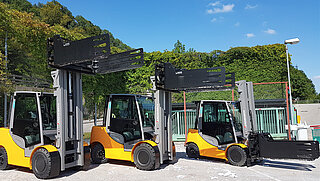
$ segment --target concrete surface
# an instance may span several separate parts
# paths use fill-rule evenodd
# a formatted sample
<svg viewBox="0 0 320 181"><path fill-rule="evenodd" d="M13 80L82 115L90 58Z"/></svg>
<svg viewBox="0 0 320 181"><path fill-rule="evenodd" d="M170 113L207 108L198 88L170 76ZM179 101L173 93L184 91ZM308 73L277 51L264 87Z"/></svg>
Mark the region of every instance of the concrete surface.
<svg viewBox="0 0 320 181"><path fill-rule="evenodd" d="M273 160L267 159L262 162L250 167L238 167L230 165L220 160L205 158L198 160L186 158L185 149L182 143L176 143L178 161L173 164L163 164L160 169L152 171L142 171L135 168L134 164L128 162L112 160L105 164L98 165L93 163L88 171L77 171L70 169L61 173L61 176L52 180L83 180L88 181L101 180L134 181L139 180L148 181L175 180L173 181L204 180L230 180L241 181L256 180L267 181L271 180L282 181L301 181L299 180L313 181L320 180L320 159L313 161L289 160ZM17 181L22 180L26 181L31 180L38 180L29 169L15 167L9 170L0 171L0 180L12 180Z"/></svg>
<svg viewBox="0 0 320 181"><path fill-rule="evenodd" d="M94 120L84 120L83 125L83 131L84 133L89 132L91 132L92 126L94 126ZM97 121L97 125L102 125L103 123L102 124L102 119L98 119Z"/></svg>

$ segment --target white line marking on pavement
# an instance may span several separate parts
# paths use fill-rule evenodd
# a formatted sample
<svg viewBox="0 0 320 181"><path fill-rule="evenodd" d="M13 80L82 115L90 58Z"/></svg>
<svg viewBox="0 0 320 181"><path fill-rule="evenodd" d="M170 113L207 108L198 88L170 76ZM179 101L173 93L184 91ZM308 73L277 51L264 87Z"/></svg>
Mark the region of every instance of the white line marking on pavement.
<svg viewBox="0 0 320 181"><path fill-rule="evenodd" d="M264 173L258 171L251 168L247 168L257 173L267 177L274 180L278 181L282 181L280 180L275 178Z"/></svg>

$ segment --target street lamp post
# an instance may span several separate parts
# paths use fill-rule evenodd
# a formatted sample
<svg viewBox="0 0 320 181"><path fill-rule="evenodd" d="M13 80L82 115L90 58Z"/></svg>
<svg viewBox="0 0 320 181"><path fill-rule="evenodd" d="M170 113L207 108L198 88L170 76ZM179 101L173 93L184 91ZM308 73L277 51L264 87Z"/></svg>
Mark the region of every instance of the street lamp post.
<svg viewBox="0 0 320 181"><path fill-rule="evenodd" d="M289 67L290 69L289 62L288 48L287 44L296 44L300 42L301 41L297 38L293 38L295 39L291 39L285 40L284 44L286 45L286 49L287 63L288 82L289 83L288 88L289 96L290 106L289 104L290 108L290 114L291 120L290 124L288 123L289 139L290 140L291 140L290 125L293 120L293 109L292 96L292 92L290 80L290 74Z"/></svg>

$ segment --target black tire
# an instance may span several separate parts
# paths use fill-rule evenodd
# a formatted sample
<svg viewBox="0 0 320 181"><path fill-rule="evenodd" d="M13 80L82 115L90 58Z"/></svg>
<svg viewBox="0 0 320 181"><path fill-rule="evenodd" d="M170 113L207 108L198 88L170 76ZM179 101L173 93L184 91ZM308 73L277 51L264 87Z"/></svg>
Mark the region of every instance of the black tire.
<svg viewBox="0 0 320 181"><path fill-rule="evenodd" d="M186 149L186 153L189 158L200 158L200 155L198 146L194 143L188 143Z"/></svg>
<svg viewBox="0 0 320 181"><path fill-rule="evenodd" d="M238 146L232 146L228 149L227 154L227 158L230 164L237 166L244 166L246 164L247 158L247 154L246 150Z"/></svg>
<svg viewBox="0 0 320 181"><path fill-rule="evenodd" d="M137 168L141 170L153 170L155 169L156 161L156 152L154 148L150 145L146 143L141 143L143 144L138 145L134 151L134 162Z"/></svg>
<svg viewBox="0 0 320 181"><path fill-rule="evenodd" d="M91 159L93 163L100 164L105 163L109 160L105 157L105 150L103 146L99 143L98 144L94 144L92 148L91 149Z"/></svg>
<svg viewBox="0 0 320 181"><path fill-rule="evenodd" d="M32 168L33 172L37 178L42 179L52 178L58 176L60 173L60 157L58 152L54 152L50 153L45 149L43 148L41 148L37 150L32 157Z"/></svg>
<svg viewBox="0 0 320 181"><path fill-rule="evenodd" d="M4 147L1 147L0 150L0 170L5 170L9 168L8 161L7 153Z"/></svg>

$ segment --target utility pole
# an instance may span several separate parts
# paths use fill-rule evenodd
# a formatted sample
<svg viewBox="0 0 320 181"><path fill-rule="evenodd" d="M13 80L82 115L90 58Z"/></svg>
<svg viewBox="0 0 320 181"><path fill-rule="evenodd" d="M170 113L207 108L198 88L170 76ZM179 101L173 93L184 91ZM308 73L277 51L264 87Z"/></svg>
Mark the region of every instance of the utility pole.
<svg viewBox="0 0 320 181"><path fill-rule="evenodd" d="M7 125L7 95L5 91L4 93L4 127L8 126ZM8 57L7 50L7 33L6 31L5 42L5 72L7 72L7 55Z"/></svg>
<svg viewBox="0 0 320 181"><path fill-rule="evenodd" d="M94 125L97 126L97 105L95 102L95 104L94 107L95 105L94 110Z"/></svg>

